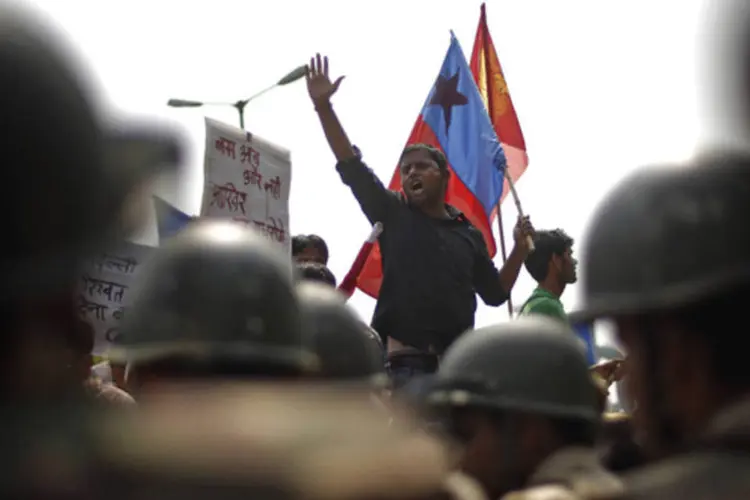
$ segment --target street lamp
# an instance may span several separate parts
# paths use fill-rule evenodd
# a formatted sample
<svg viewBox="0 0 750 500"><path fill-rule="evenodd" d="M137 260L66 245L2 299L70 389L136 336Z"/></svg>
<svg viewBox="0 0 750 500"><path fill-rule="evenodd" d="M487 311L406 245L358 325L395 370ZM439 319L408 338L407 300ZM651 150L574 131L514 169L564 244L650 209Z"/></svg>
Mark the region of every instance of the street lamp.
<svg viewBox="0 0 750 500"><path fill-rule="evenodd" d="M206 106L231 106L238 110L240 126L244 131L244 114L245 108L249 102L257 98L276 87L286 85L296 81L304 77L307 72L307 66L303 65L296 68L280 79L272 85L246 99L237 101L233 103L223 102L207 102L179 99L170 99L166 105L176 108L196 108Z"/></svg>

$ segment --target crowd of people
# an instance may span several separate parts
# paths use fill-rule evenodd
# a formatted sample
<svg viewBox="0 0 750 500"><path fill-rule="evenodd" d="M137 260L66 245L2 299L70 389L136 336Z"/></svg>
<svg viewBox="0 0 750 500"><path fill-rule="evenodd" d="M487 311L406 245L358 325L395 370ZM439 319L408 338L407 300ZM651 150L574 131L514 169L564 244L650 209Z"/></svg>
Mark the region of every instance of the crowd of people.
<svg viewBox="0 0 750 500"><path fill-rule="evenodd" d="M343 79L330 80L328 58L315 56L308 65L307 89L342 178L374 227L382 253L383 285L370 326L346 305L351 279L343 290L327 266L329 250L323 238L313 235L294 237L292 259L254 229L230 220L196 219L154 251L105 365L92 366L93 331L79 317L74 297L78 273L87 256L124 237L144 220L140 193L151 178L180 166L182 141L160 127L106 130L63 50L27 14L5 5L0 10L0 99L6 118L2 143L8 161L28 168L6 170L4 205L8 242L2 255L3 399L0 487L5 498L202 498L417 499L750 498L750 375L737 333L750 293L750 154L744 149L708 148L684 165L654 165L630 175L608 195L593 216L583 263L584 318L611 320L628 358L591 367L559 298L578 279L572 239L562 230L536 230L528 217L520 217L514 231L514 247L500 270L492 262L481 234L459 211L444 202L450 170L441 151L425 143L406 147L399 161L403 192L390 192L364 162L339 122L331 101ZM474 329L476 295L492 307L505 303L523 266L539 284L514 320ZM606 412L607 387L626 376L632 414ZM16 187L29 184L45 198L45 209ZM750 69L750 47L739 63Z"/></svg>

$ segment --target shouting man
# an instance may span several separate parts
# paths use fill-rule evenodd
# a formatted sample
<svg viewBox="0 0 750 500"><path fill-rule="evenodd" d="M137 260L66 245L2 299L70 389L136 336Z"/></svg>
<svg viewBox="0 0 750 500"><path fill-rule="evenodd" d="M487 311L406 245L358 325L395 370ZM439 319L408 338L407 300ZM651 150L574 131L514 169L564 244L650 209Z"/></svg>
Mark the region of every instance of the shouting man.
<svg viewBox="0 0 750 500"><path fill-rule="evenodd" d="M319 55L310 62L307 80L308 89L328 142L338 162L337 169L344 183L350 187L362 210L371 223L382 222L383 231L379 239L382 256L383 279L372 325L388 343L390 373L396 377L396 384L415 375L436 371L438 358L459 335L473 326L477 293L487 305L497 306L506 302L529 250L525 240L533 231L528 219L519 220L514 232L515 246L502 270L498 270L492 262L481 233L455 208L444 203L450 173L445 156L440 150L423 144L409 146L402 153L399 164L404 194L390 191L362 161L350 142L331 105L330 98L338 89L343 77L331 82L328 75L328 60Z"/></svg>

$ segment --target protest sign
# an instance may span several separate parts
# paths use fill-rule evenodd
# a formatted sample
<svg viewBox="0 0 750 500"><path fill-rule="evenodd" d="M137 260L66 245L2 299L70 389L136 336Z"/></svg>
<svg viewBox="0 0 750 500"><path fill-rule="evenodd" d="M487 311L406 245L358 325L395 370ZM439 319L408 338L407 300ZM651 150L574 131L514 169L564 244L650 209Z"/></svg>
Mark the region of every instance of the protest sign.
<svg viewBox="0 0 750 500"><path fill-rule="evenodd" d="M291 243L289 235L289 213L288 206L291 177L291 163L289 151L274 145L256 136L237 128L206 118L205 183L201 216L228 218L243 223L258 230L267 237L285 248L286 252L291 253Z"/></svg>
<svg viewBox="0 0 750 500"><path fill-rule="evenodd" d="M155 248L124 242L112 250L95 256L83 267L78 292L78 305L81 316L92 325L95 333L94 355L105 355L109 347L116 339L127 306L132 302L133 296L132 287L137 275Z"/></svg>

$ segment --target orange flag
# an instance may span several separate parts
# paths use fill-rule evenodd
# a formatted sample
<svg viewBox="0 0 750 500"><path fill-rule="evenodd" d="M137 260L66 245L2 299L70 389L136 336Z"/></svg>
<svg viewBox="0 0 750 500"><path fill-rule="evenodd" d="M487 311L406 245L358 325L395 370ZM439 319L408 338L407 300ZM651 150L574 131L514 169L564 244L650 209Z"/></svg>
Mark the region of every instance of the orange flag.
<svg viewBox="0 0 750 500"><path fill-rule="evenodd" d="M477 30L470 63L470 67L480 93L484 101L495 130L504 150L507 162L507 172L515 183L525 171L528 165L528 159L524 137L511 98L509 91L487 23L485 4L482 3L479 24ZM501 203L508 193L509 186L506 179L500 201Z"/></svg>

